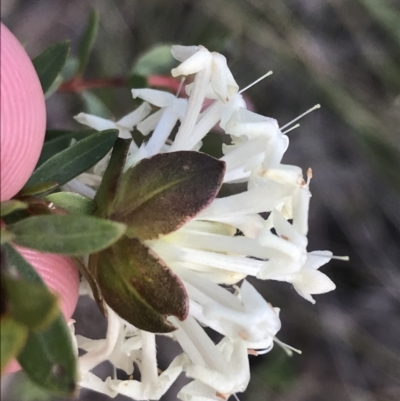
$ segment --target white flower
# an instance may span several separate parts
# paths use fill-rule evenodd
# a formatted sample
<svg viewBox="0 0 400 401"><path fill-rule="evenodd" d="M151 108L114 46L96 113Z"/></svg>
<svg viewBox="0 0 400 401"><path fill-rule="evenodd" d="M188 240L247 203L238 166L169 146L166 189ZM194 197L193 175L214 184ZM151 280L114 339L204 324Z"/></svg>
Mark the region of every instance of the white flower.
<svg viewBox="0 0 400 401"><path fill-rule="evenodd" d="M324 274L317 270L317 269L331 260L333 254L329 251L316 251L308 253L306 261L301 270L291 278L291 282L298 293L303 297L312 303L316 303L310 294L321 294L332 291L336 288L335 284Z"/></svg>
<svg viewBox="0 0 400 401"><path fill-rule="evenodd" d="M181 64L172 71L173 76L186 76L194 74L194 82L186 87L189 100L178 98L172 94L150 89L134 89L132 95L145 101L137 110L116 122L81 113L75 119L96 129L118 128L121 137L129 137L134 126L145 136L152 135L139 147L133 141L125 168L129 168L143 159L158 153L200 149L203 139L217 123L229 137L232 144L223 146L223 160L226 164L225 184L241 182L247 183L247 189L240 193L214 199L210 205L190 221L172 233L144 243L165 262L182 281L190 298L189 317L183 321L170 317L177 330L167 336L179 343L184 353L174 359L163 373L158 373L155 334L138 330L118 317L110 309L107 335L105 339L91 340L77 335L77 345L87 353L79 358L81 385L114 397L118 393L137 400L160 399L182 371L194 381L182 388L178 396L185 401L226 400L231 395L245 390L250 379L248 353L266 353L271 349L281 326L278 309L269 305L246 279L247 275L264 280L289 281L301 296L314 303L312 295L334 290L335 286L318 268L329 261L333 255L328 251L307 252L308 213L311 194L309 188L311 169L306 182L299 167L280 164L289 143L288 137L280 130L277 120L248 111L224 57L201 46L173 46L172 53ZM115 377L102 380L89 371L103 360L109 360L114 366L131 375L136 367L140 370L141 380L120 380ZM108 159L106 158L88 175L82 176L68 184L72 190L91 192L101 178ZM216 346L203 328L208 327L224 336ZM170 138L176 125L178 130L172 142ZM160 109L151 114L151 105ZM204 107L205 98L213 101Z"/></svg>
<svg viewBox="0 0 400 401"><path fill-rule="evenodd" d="M185 113L187 102L186 100L177 98L171 94L161 91L150 89L133 89L132 94L134 98L138 97L162 109L157 113L157 118L150 116L147 120L143 121L139 124L138 128L142 133L147 135L150 131L154 131L148 142L143 145L138 151L130 156L126 163L126 169L135 164L142 159L150 157L161 152L171 132L178 120L182 120Z"/></svg>
<svg viewBox="0 0 400 401"><path fill-rule="evenodd" d="M105 383L113 390L119 393L136 400L159 399L166 392L182 371L183 365L183 356L176 357L166 370L159 375L157 368L155 338L155 334L141 331L142 341L142 348L140 357L135 362L139 364L141 375L141 381L133 380L120 380L108 378Z"/></svg>
<svg viewBox="0 0 400 401"><path fill-rule="evenodd" d="M189 281L184 281L191 300L191 313L199 322L232 339L237 340L242 339L246 344L247 348L252 349L271 349L273 345L273 340L275 336L280 329L281 325L279 317L279 309L272 308L248 281L244 280L236 297L225 289L210 283L200 277L193 275L189 285Z"/></svg>
<svg viewBox="0 0 400 401"><path fill-rule="evenodd" d="M227 337L220 341L218 345L214 344L199 324L193 317L189 316L185 321L181 322L171 316L170 320L179 328L173 334L183 349L188 358L184 366L184 370L186 375L199 381L214 389L216 392L229 395L237 392L241 392L245 390L249 381L250 377L247 347L244 341L240 340L233 340Z"/></svg>
<svg viewBox="0 0 400 401"><path fill-rule="evenodd" d="M291 282L298 293L310 302L315 303L311 295L325 293L335 289L334 283L325 275L317 270L317 269L331 260L333 254L329 251L318 251L307 253L307 238L296 230L295 226L290 224L279 212L275 210L272 215L273 223L277 235L265 230L261 232L258 239L262 245L273 250L277 253L276 257L270 259L260 271L258 277L264 279L274 279L274 280Z"/></svg>
<svg viewBox="0 0 400 401"><path fill-rule="evenodd" d="M237 92L238 87L226 63L226 59L219 54L210 52L202 46L194 47L172 46L172 55L178 60L182 62L179 66L171 71L173 76L196 74L193 83L190 88L190 94L187 111L181 123L174 142L171 147L170 151L185 150L193 149L196 145L219 120L214 118L222 112L222 104L230 101ZM219 100L209 108L210 114L208 118L203 117L198 121L199 116L205 97L210 96L210 92L212 92ZM199 124L196 130L194 125Z"/></svg>
<svg viewBox="0 0 400 401"><path fill-rule="evenodd" d="M219 394L211 387L205 384L198 380L194 380L188 384L183 387L178 394L179 399L186 401L226 401L227 397L225 395Z"/></svg>
<svg viewBox="0 0 400 401"><path fill-rule="evenodd" d="M130 133L137 124L141 121L151 112L151 108L149 104L144 102L140 107L127 115L123 117L119 120L115 122L111 120L104 119L104 118L84 113L80 113L74 117L79 123L89 126L89 127L99 131L110 129L117 129L119 132L119 137L127 139L132 138Z"/></svg>
<svg viewBox="0 0 400 401"><path fill-rule="evenodd" d="M233 145L224 145L223 150L225 155L222 159L227 163L227 171L224 182L235 182L248 178L254 170L260 169L264 170L278 166L289 143L288 137L281 132L276 120L255 113L242 108L238 108L225 123L223 127L227 133L231 135L233 141Z"/></svg>
<svg viewBox="0 0 400 401"><path fill-rule="evenodd" d="M290 190L290 194L281 200L283 201L276 207L283 215L287 219L293 219L293 225L304 237L308 232L308 220L309 204L311 196L309 185L312 173L310 168L307 173L308 179L306 182L303 178L302 170L298 166L285 165L282 164L268 169L261 167L253 170L249 179L249 188L264 186L269 186L273 182L283 185ZM266 224L266 227L272 228L271 218Z"/></svg>
<svg viewBox="0 0 400 401"><path fill-rule="evenodd" d="M133 399L138 400L158 399L166 392L182 371L185 360L183 356L175 358L166 370L159 375L157 368L155 334L139 330L128 324L118 317L109 307L108 314L109 318L107 335L104 340L92 340L77 335L78 347L88 352L79 358L80 378L79 385L113 397L118 394L123 394ZM123 370L128 374L133 374L134 368L134 362L138 364L141 372L141 381L135 380L121 380L109 378L103 381L89 371L104 360L109 360L115 367Z"/></svg>
<svg viewBox="0 0 400 401"><path fill-rule="evenodd" d="M179 46L172 46L172 55L178 60L182 62L178 67L173 69L171 72L174 77L181 75L188 75L210 70L211 72L211 77L206 87L211 98L218 98L224 102L229 101L234 94L236 94L239 88L233 77L228 67L224 56L215 52L212 53L202 46L193 46L189 47ZM189 92L191 95L192 86Z"/></svg>
<svg viewBox="0 0 400 401"><path fill-rule="evenodd" d="M122 118L116 122L97 116L84 113L80 113L74 117L76 121L89 127L99 131L110 129L118 129L120 138L128 139L132 138L131 132L135 126L141 122L151 111L151 106L146 102L145 102L135 110ZM110 158L110 154L108 154L93 167L93 173L98 176L102 176L104 173ZM85 188L78 184L74 180L64 189L69 190L74 190L92 198L95 197L90 192L90 184L89 188ZM134 141L132 141L131 146L129 150L129 154L137 152L138 148Z"/></svg>

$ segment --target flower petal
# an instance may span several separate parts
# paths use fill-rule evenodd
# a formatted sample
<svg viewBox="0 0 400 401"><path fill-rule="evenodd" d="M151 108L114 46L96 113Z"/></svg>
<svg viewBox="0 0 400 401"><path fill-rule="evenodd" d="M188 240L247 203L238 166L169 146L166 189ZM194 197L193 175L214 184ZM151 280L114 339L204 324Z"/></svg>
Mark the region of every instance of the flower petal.
<svg viewBox="0 0 400 401"><path fill-rule="evenodd" d="M292 282L293 286L299 294L311 302L315 303L309 295L312 294L320 294L332 291L336 288L335 284L326 275L321 272L317 270L308 269L304 269L296 275Z"/></svg>
<svg viewBox="0 0 400 401"><path fill-rule="evenodd" d="M146 89L132 89L132 95L134 99L138 97L149 103L161 108L169 106L173 103L176 98L176 96L168 92L163 91L154 89L144 88Z"/></svg>
<svg viewBox="0 0 400 401"><path fill-rule="evenodd" d="M202 46L199 46L197 51L187 58L177 67L171 70L172 77L176 77L182 75L188 75L192 74L197 73L202 70L211 65L212 61L212 55L207 49ZM181 57L182 53L175 51L173 54L174 57L178 55L178 53ZM192 49L189 50L192 51Z"/></svg>
<svg viewBox="0 0 400 401"><path fill-rule="evenodd" d="M79 113L78 115L73 118L80 123L88 126L96 130L101 131L109 129L116 129L116 123L112 121L96 116L84 113Z"/></svg>

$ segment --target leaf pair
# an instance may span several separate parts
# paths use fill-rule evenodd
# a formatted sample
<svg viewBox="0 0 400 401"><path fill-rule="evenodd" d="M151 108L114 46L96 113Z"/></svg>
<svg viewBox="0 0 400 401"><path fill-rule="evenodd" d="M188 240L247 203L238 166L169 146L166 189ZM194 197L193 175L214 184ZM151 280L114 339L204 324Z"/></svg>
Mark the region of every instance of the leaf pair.
<svg viewBox="0 0 400 401"><path fill-rule="evenodd" d="M71 146L63 149L57 153L50 156L35 170L22 191L18 195L21 200L11 200L1 204L1 214L6 216L7 229L2 231L2 242L8 242L12 240L19 245L45 252L79 255L95 252L108 246L122 235L125 231L125 225L85 215L94 213L96 206L95 202L78 194L65 192L44 195L65 184L91 167L105 156L112 147L118 135L118 130L107 130L101 132L91 133ZM47 214L51 212L47 205L51 202L56 209L57 207L70 214L65 216L45 215L29 217L26 214L13 219L19 211L28 208L29 213L38 214ZM32 196L44 196L44 199L32 198ZM51 144L60 138L50 140L47 144ZM56 145L53 149L59 149ZM70 135L66 133L63 137Z"/></svg>
<svg viewBox="0 0 400 401"><path fill-rule="evenodd" d="M8 225L6 229L2 229L2 238L3 242L13 241L19 245L45 252L58 253L72 255L81 255L99 251L118 239L125 231L126 227L122 224L86 215L93 213L96 207L95 202L78 194L65 192L50 194L41 199L28 198L33 195L42 195L69 181L89 168L106 155L113 145L119 133L115 129L92 134L73 145L52 156L37 169L36 169L23 190L19 195L24 202L17 200L8 201L1 204L1 215L8 217L15 212L29 207L30 211L38 210L50 212L47 206L47 202L52 202L54 206L62 209L72 215L44 215L28 217Z"/></svg>
<svg viewBox="0 0 400 401"><path fill-rule="evenodd" d="M98 208L96 214L127 225L126 234L108 248L90 256L89 267L107 303L123 318L137 327L152 332L170 332L176 328L166 319L170 314L182 320L186 319L188 312L188 298L183 284L164 262L146 245L146 241L171 233L193 218L214 199L221 186L225 167L224 163L207 155L198 152L186 151L159 154L141 161L135 166L123 172L130 141L118 139L115 145L109 165L95 199Z"/></svg>

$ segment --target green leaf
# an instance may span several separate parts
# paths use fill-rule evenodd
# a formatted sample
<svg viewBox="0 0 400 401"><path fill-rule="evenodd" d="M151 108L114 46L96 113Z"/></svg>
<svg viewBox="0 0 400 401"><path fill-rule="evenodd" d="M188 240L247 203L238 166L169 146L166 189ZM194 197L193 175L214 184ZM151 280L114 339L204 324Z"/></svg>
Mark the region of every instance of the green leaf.
<svg viewBox="0 0 400 401"><path fill-rule="evenodd" d="M60 138L64 135L67 135L71 133L72 132L71 130L61 129L47 129L45 135L45 142Z"/></svg>
<svg viewBox="0 0 400 401"><path fill-rule="evenodd" d="M40 156L39 160L35 168L36 169L46 161L58 153L70 147L74 140L77 142L85 138L89 135L95 133L95 131L91 130L89 131L74 131L76 132L67 131L63 133L54 139L45 141Z"/></svg>
<svg viewBox="0 0 400 401"><path fill-rule="evenodd" d="M112 147L118 135L118 130L106 130L104 131L95 133L69 147L50 158L37 169L34 172L25 186L26 190L34 185L50 182L57 182L59 186L63 185L72 179L89 169L104 157Z"/></svg>
<svg viewBox="0 0 400 401"><path fill-rule="evenodd" d="M31 380L41 386L59 396L74 396L77 389L77 365L73 346L71 342L71 334L63 317L60 313L57 318L53 321L48 328L41 332L30 331L26 344L18 356L18 361Z"/></svg>
<svg viewBox="0 0 400 401"><path fill-rule="evenodd" d="M114 201L123 171L131 140L127 139L118 138L115 143L111 156L110 161L105 172L101 183L94 200L97 205L96 215L105 218L111 213L112 204Z"/></svg>
<svg viewBox="0 0 400 401"><path fill-rule="evenodd" d="M41 216L33 216L20 221L14 224L7 226L7 230L15 235L14 242L19 245L45 252L73 255L78 255L96 252L109 246L123 235L126 229L126 225L95 217L90 216L58 215L45 215Z"/></svg>
<svg viewBox="0 0 400 401"><path fill-rule="evenodd" d="M77 57L71 56L69 56L61 72L61 75L63 79L63 81L68 81L73 79L77 73L79 66L79 60Z"/></svg>
<svg viewBox="0 0 400 401"><path fill-rule="evenodd" d="M46 93L53 83L62 69L66 61L70 48L70 41L66 41L54 45L46 50L32 61L35 68L42 86L43 92Z"/></svg>
<svg viewBox="0 0 400 401"><path fill-rule="evenodd" d="M173 57L171 53L171 44L163 44L152 48L141 56L139 58L134 65L130 71L130 75L139 75L143 76L156 75L170 75L170 69L177 65L177 61Z"/></svg>
<svg viewBox="0 0 400 401"><path fill-rule="evenodd" d="M91 50L92 50L97 35L99 24L99 14L97 10L92 10L85 32L83 36L80 44L79 59L79 63L78 74L82 75L85 70Z"/></svg>
<svg viewBox="0 0 400 401"><path fill-rule="evenodd" d="M172 315L182 320L186 318L189 310L188 297L181 281L168 267L164 262L155 255L143 244L138 240L123 236L120 240L105 250L95 255L91 255L89 265L97 281L106 302L118 315L140 329L156 333L163 333L170 332L176 329L165 317Z"/></svg>
<svg viewBox="0 0 400 401"><path fill-rule="evenodd" d="M9 232L3 227L1 229L0 243L1 245L5 244L14 240L15 236L15 235Z"/></svg>
<svg viewBox="0 0 400 401"><path fill-rule="evenodd" d="M26 341L28 334L28 329L22 325L18 323L13 319L9 316L5 316L1 318L1 341L0 348L1 352L0 356L1 362L1 373L4 369L11 360L16 357L24 345Z"/></svg>
<svg viewBox="0 0 400 401"><path fill-rule="evenodd" d="M44 182L46 183L41 183L30 186L28 188L24 188L16 195L21 198L26 197L37 196L41 196L48 193L52 191L58 187L58 183L56 182Z"/></svg>
<svg viewBox="0 0 400 401"><path fill-rule="evenodd" d="M33 330L42 330L48 326L59 314L59 310L57 297L50 292L47 288L38 284L27 282L23 280L15 279L3 274L2 279L5 287L8 305L8 311L15 321Z"/></svg>
<svg viewBox="0 0 400 401"><path fill-rule="evenodd" d="M2 202L1 201L0 210L0 217L3 217L17 210L25 209L29 206L25 203L17 200L10 200Z"/></svg>
<svg viewBox="0 0 400 401"><path fill-rule="evenodd" d="M45 94L45 98L46 100L54 94L58 89L63 82L64 80L60 73L53 82L49 89L47 90Z"/></svg>
<svg viewBox="0 0 400 401"><path fill-rule="evenodd" d="M58 192L45 197L46 200L52 202L55 206L60 208L71 214L77 214L90 215L94 213L96 209L96 203L91 199L76 193L70 192Z"/></svg>
<svg viewBox="0 0 400 401"><path fill-rule="evenodd" d="M148 159L144 159L128 170L121 176L115 199L112 206L112 211L108 217L112 220L122 222L128 225L127 233L128 237L136 237L142 241L156 238L174 231L190 220L211 203L216 196L222 184L225 168L225 163L203 153L191 151L180 151L170 153L158 154Z"/></svg>
<svg viewBox="0 0 400 401"><path fill-rule="evenodd" d="M13 274L19 276L20 278L32 283L35 283L45 285L39 274L36 271L26 260L14 247L9 244L5 244L3 247L5 258L9 266L8 270Z"/></svg>
<svg viewBox="0 0 400 401"><path fill-rule="evenodd" d="M102 100L97 96L91 92L87 91L80 92L80 94L85 106L85 112L93 115L100 116L107 119L111 119L114 117L112 112L108 108Z"/></svg>
<svg viewBox="0 0 400 401"><path fill-rule="evenodd" d="M63 396L71 396L75 394L77 379L77 362L72 344L70 331L61 312L51 325L42 332L36 332L30 331L27 342L18 357L18 361L29 377L33 381L42 387L56 394ZM3 246L7 262L11 265L11 271L15 270L22 279L45 286L44 282L35 270L11 245L7 244Z"/></svg>

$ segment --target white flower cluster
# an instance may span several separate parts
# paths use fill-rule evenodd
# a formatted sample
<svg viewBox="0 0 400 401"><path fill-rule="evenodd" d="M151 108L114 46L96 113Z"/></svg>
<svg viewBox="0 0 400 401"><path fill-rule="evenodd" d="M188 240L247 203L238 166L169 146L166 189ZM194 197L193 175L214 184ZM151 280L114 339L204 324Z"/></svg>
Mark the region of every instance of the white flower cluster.
<svg viewBox="0 0 400 401"><path fill-rule="evenodd" d="M193 83L186 86L187 100L168 93L151 89L134 89L132 95L145 101L138 109L116 122L81 113L75 119L81 123L99 130L117 128L123 138L131 137L130 132L135 128L145 136L153 134L140 148L134 142L131 146L126 168L157 153L201 149L203 139L217 123L231 139L231 144L223 147L226 172L223 183L247 183L247 190L242 193L216 199L195 218L173 233L145 243L180 277L185 286L190 299L190 313L186 321L169 318L178 329L167 336L179 343L184 352L174 359L167 369L160 373L157 367L155 335L138 329L124 322L110 308L107 337L102 340L91 340L77 335L77 346L88 353L80 357L80 385L113 396L119 393L136 400L159 399L182 372L194 380L180 390L178 397L186 401L227 400L231 395L246 390L250 377L248 355L269 352L281 326L278 308L271 307L245 278L250 275L263 280L269 279L289 282L302 297L314 303L312 295L328 292L335 288L334 283L317 269L333 257L330 251L307 252L308 213L310 196L309 185L311 169L305 181L300 167L281 164L282 157L288 146L289 139L280 129L276 120L249 111L223 56L200 46L186 47L173 45L172 54L181 64L172 70L173 77L194 75ZM141 379L120 380L108 377L104 382L92 373L91 369L104 360L109 360L116 367L131 375L136 365L140 368ZM209 327L222 335L223 339L216 345L204 331L204 327ZM85 186L86 195L91 189L80 182L70 182L70 188L79 191ZM101 176L107 164L106 160L95 167L95 173ZM169 140L172 130L178 123L179 127L173 143Z"/></svg>

